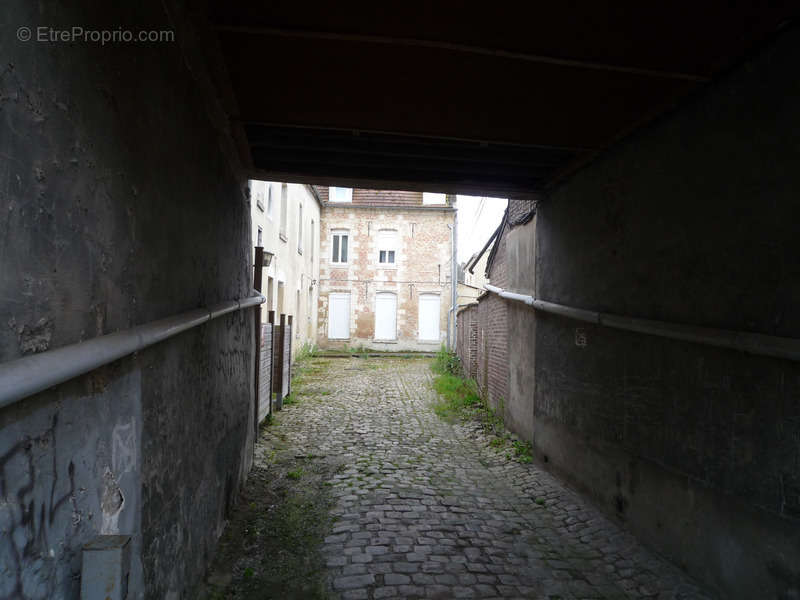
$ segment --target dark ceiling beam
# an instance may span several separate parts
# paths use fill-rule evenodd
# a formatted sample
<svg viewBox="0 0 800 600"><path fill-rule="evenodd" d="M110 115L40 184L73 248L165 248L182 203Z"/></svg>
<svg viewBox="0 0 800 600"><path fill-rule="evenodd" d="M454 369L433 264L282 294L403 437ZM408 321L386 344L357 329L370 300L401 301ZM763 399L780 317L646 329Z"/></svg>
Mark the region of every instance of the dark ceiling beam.
<svg viewBox="0 0 800 600"><path fill-rule="evenodd" d="M460 142L369 134L361 132L338 132L271 127L247 124L245 126L251 147L282 148L288 151L325 151L337 154L351 154L355 156L362 154L377 155L400 159L415 159L429 161L453 161L482 164L500 164L523 167L558 167L579 153L573 150L535 146L493 144L474 142Z"/></svg>
<svg viewBox="0 0 800 600"><path fill-rule="evenodd" d="M456 176L446 173L439 174L435 179L431 179L430 172L419 173L409 169L393 169L359 168L356 173L350 169L330 169L330 165L316 165L312 163L272 162L264 167L256 160L255 168L267 174L274 173L284 173L288 176L282 181L328 185L342 185L331 182L331 178L356 182L346 187L411 190L435 192L474 194L477 189L482 195L496 196L525 195L529 197L543 188L543 180L526 177L506 177L499 179L476 174L472 177ZM298 172L306 175L306 180L295 180L299 167L310 168L326 166L326 170L315 170L313 175L306 170ZM369 185L370 180L385 182L400 182L387 186ZM275 176L267 178L277 180ZM468 189L472 191L462 191Z"/></svg>
<svg viewBox="0 0 800 600"><path fill-rule="evenodd" d="M339 155L307 149L299 152L289 152L283 148L268 149L261 147L252 149L255 165L279 162L301 164L317 164L357 172L363 169L378 169L411 170L420 173L428 173L428 178L434 180L440 176L471 176L477 172L490 178L518 177L530 179L541 178L552 174L555 169L541 167L537 168L528 166L518 167L506 166L502 164L446 164L439 161L386 159L376 154L355 156L347 154Z"/></svg>
<svg viewBox="0 0 800 600"><path fill-rule="evenodd" d="M517 168L541 168L549 170L562 164L564 161L529 161L510 158L489 156L483 157L471 157L463 155L447 154L435 149L426 154L417 154L387 151L379 147L356 149L343 147L319 146L264 141L251 144L252 148L296 153L309 152L324 153L331 156L346 156L356 159L360 157L380 157L389 160L422 161L435 164L458 163L485 166L506 166L510 169Z"/></svg>
<svg viewBox="0 0 800 600"><path fill-rule="evenodd" d="M436 139L432 138L309 128L296 128L250 123L245 124L255 168L260 170L261 176L278 178L286 173L305 174L311 182L336 185L332 178L360 182L355 187L365 187L365 180L406 181L400 189L408 189L410 184L419 184L424 191L443 191L449 193L488 193L519 196L528 196L542 189L546 181L581 153L572 150L515 144L509 145Z"/></svg>
<svg viewBox="0 0 800 600"><path fill-rule="evenodd" d="M538 150L576 153L590 151L598 148L594 146L575 146L544 144L498 141L472 138L441 135L433 135L369 129L359 129L325 126L320 126L296 124L247 119L240 116L232 116L231 120L241 122L251 134L259 128L269 131L283 130L288 134L304 135L315 138L331 136L389 140L398 143L408 143L427 144L440 146L447 145L466 147L522 149L533 152Z"/></svg>
<svg viewBox="0 0 800 600"><path fill-rule="evenodd" d="M333 186L370 189L420 191L425 192L486 196L501 198L531 199L537 196L530 186L520 185L511 185L507 182L482 183L429 181L422 179L414 180L403 176L394 178L386 177L376 178L361 172L358 176L342 174L311 174L297 170L290 165L285 170L281 170L282 165L273 164L268 166L255 166L247 175L252 179L326 186Z"/></svg>
<svg viewBox="0 0 800 600"><path fill-rule="evenodd" d="M254 26L217 25L214 27L218 31L290 38L322 40L340 42L356 42L397 46L429 48L551 65L572 68L623 73L645 77L671 79L695 82L706 82L711 79L699 74L668 71L555 57L450 42L412 38L362 34L325 32L271 27Z"/></svg>
<svg viewBox="0 0 800 600"><path fill-rule="evenodd" d="M403 172L413 172L418 175L424 174L426 180L435 181L440 177L455 177L463 179L500 179L508 177L537 181L552 173L553 168L531 169L527 167L512 168L495 165L485 165L478 167L474 165L443 164L430 161L385 159L379 156L334 156L326 152L303 151L299 152L287 152L282 149L253 148L252 152L254 165L259 168L268 168L272 164L280 163L307 164L321 174L346 171L356 174L365 170L379 170Z"/></svg>

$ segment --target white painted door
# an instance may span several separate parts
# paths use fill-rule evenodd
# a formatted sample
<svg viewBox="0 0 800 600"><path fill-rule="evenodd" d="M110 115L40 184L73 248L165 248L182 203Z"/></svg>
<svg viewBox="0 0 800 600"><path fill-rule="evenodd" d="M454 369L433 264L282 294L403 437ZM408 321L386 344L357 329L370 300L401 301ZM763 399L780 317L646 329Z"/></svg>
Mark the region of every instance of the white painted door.
<svg viewBox="0 0 800 600"><path fill-rule="evenodd" d="M328 328L328 335L329 339L348 339L350 336L350 293L329 293Z"/></svg>
<svg viewBox="0 0 800 600"><path fill-rule="evenodd" d="M420 294L419 299L419 339L427 341L439 341L440 337L440 296L437 294Z"/></svg>
<svg viewBox="0 0 800 600"><path fill-rule="evenodd" d="M382 292L376 293L375 328L374 338L380 340L396 340L396 321L397 299L395 293Z"/></svg>

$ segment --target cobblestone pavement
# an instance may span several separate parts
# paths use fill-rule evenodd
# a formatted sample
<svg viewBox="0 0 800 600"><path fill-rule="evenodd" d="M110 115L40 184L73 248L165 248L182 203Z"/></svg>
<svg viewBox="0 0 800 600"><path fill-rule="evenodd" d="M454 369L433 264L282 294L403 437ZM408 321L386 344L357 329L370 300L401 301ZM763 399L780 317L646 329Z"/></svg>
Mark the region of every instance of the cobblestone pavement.
<svg viewBox="0 0 800 600"><path fill-rule="evenodd" d="M430 407L435 400L429 359L348 359L314 359L296 388L301 401L282 410L270 432L278 431L297 453L338 457L343 465L327 484L335 497L333 528L321 547L327 566L332 595L346 600L400 598L687 598L707 598L700 588L675 567L645 550L630 536L571 491L533 464L522 464L507 458L506 451L493 448L479 426L472 424L448 424L437 417Z"/></svg>

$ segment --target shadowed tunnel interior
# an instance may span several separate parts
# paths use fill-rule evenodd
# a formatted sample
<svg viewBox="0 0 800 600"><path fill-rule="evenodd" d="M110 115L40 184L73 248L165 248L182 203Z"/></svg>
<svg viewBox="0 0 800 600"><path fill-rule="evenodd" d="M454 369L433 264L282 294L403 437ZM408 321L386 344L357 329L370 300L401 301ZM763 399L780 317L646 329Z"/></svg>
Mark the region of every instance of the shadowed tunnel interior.
<svg viewBox="0 0 800 600"><path fill-rule="evenodd" d="M205 572L254 459L256 325L240 301L253 295L250 179L321 186L486 195L511 199L486 268L492 285L522 296L592 312L760 336L795 349L800 335L800 249L797 232L800 31L796 3L599 2L502 4L352 2L320 7L294 2L209 2L198 7L178 0L107 3L9 0L0 9L0 235L0 374L22 360L177 315L224 305L231 310L198 327L0 407L0 598L78 598L82 545L97 535L130 534L130 597L183 599ZM778 356L582 322L492 294L468 318L488 324L475 368L493 406L533 452L533 460L581 492L613 520L721 598L797 598L800 594L800 370L790 351ZM101 43L73 34L76 24L86 31L172 31L162 42ZM46 33L52 29L73 32L67 42Z"/></svg>
<svg viewBox="0 0 800 600"><path fill-rule="evenodd" d="M335 11L310 12L289 2L259 3L235 2L214 8L210 15L223 53L235 101L231 117L242 129L254 168L278 180L281 174L313 178L316 183L351 182L355 187L422 187L452 192L524 195L541 191L632 130L665 111L738 62L776 33L791 15L790 3L765 6L685 3L660 7L582 2L575 5L532 4L511 9L503 5L469 8L455 2L386 7L357 2Z"/></svg>

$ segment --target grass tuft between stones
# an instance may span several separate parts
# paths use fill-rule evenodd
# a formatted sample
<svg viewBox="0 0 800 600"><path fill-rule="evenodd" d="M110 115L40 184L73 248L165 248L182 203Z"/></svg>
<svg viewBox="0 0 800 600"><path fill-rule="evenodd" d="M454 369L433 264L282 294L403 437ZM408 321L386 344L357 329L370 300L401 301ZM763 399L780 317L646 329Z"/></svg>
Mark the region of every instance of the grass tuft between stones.
<svg viewBox="0 0 800 600"><path fill-rule="evenodd" d="M497 411L490 407L481 394L477 384L474 380L464 378L462 368L458 357L442 348L431 366L432 371L436 374L433 381L433 386L440 398L433 406L434 412L442 419L452 423L457 420L474 420L480 422L484 430L494 436L489 443L490 448L503 448L512 436L505 428L503 416L504 410L504 398L499 398ZM510 449L504 453L507 460L515 460L521 463L532 463L532 447L530 443L512 439Z"/></svg>

